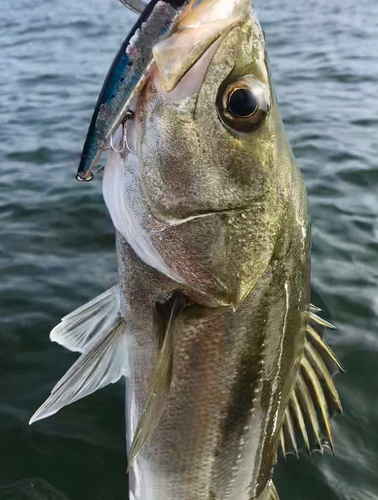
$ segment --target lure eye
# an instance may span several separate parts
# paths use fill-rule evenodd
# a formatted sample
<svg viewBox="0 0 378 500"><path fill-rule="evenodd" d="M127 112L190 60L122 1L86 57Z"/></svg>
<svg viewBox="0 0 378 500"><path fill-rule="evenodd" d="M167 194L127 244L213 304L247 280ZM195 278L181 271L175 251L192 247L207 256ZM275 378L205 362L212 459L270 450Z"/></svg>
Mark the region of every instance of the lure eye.
<svg viewBox="0 0 378 500"><path fill-rule="evenodd" d="M252 75L249 75L225 85L220 88L217 101L218 116L227 129L233 132L244 134L248 134L258 129L264 121L269 111L270 105L270 92L268 86L261 82Z"/></svg>

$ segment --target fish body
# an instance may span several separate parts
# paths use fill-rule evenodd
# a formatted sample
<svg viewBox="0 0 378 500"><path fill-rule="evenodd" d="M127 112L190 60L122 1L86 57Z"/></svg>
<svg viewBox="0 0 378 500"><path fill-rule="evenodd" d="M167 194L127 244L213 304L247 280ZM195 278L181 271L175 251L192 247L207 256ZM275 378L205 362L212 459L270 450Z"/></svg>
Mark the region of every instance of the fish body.
<svg viewBox="0 0 378 500"><path fill-rule="evenodd" d="M116 230L116 252L120 284L64 319L52 332L51 339L83 354L56 387L32 420L47 417L66 405L125 375L129 491L131 500L273 500L279 498L271 478L279 450L298 453L299 438L308 450L334 444L329 417L342 408L330 374L341 365L312 325L333 326L316 316L317 309L310 304L310 219L304 182L287 140L270 77L263 33L249 0L203 0L180 23L177 31L153 47L155 64L138 96L130 137L135 153L124 156L112 150L104 174L104 197ZM180 63L175 59L180 46Z"/></svg>
<svg viewBox="0 0 378 500"><path fill-rule="evenodd" d="M139 212L141 224L168 267L183 278L180 286L162 277L139 259L119 231L117 238L117 258L124 301L124 317L133 338L133 371L127 382L127 433L130 450L150 387L156 361L156 338L150 333L154 331L154 305L162 295L166 300L177 288L187 296L190 304L175 322L174 372L163 416L129 472L131 498L151 500L184 498L190 500L258 499L265 494L276 458L280 430L306 338L306 307L309 302L310 249L308 212L304 184L290 151L272 90L270 115L248 146L248 137L236 138L220 122L215 104L219 90L223 84L247 73L263 75L270 88L261 29L250 11L223 38L211 62L199 92L178 102L168 103L158 90L159 79L151 80L144 89L138 108L138 159L129 155L125 175L135 172L134 183L129 186L127 199L131 211ZM110 212L114 212L114 201L106 197L112 171L105 171L104 190ZM141 209L139 199L147 200ZM235 60L241 65L235 71Z"/></svg>
<svg viewBox="0 0 378 500"><path fill-rule="evenodd" d="M282 268L279 261L268 270L266 275L237 310L192 305L187 308L175 325L174 362L174 374L164 413L149 442L141 451L129 473L130 499L156 500L184 498L188 500L241 499L261 498L267 488L276 459L279 435L305 339L304 318L296 306L307 298L303 290L298 290L296 277L289 278L289 268L297 274L300 270L294 265L293 260ZM154 271L141 264L120 235L117 244L125 308L124 316L133 338L132 373L127 380L126 395L127 404L126 411L128 446L129 450L150 386L156 361L156 338L150 334L155 329L151 311L163 292L168 298L174 288L168 280L164 280ZM140 286L141 275L148 279L148 286Z"/></svg>

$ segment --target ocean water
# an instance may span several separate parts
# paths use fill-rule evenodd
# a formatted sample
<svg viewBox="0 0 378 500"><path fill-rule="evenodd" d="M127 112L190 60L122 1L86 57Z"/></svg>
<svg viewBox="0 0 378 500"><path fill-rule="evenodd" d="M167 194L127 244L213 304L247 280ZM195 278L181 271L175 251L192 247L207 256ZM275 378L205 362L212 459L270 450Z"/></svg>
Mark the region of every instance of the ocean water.
<svg viewBox="0 0 378 500"><path fill-rule="evenodd" d="M52 418L29 427L27 421L77 356L50 342L47 334L60 318L116 282L113 228L102 199L100 175L87 186L76 182L74 177L93 106L113 56L136 18L115 0L1 0L0 31L0 492L0 500L127 500L127 491L122 384L116 384L67 408ZM372 0L254 0L266 34L273 76L288 135L306 180L312 212L313 243L312 266L313 302L325 310L325 317L339 326L337 331L325 334L347 371L347 375L337 375L336 382L346 411L334 420L336 457L331 454L281 458L274 474L281 500L378 500L378 36L378 1Z"/></svg>

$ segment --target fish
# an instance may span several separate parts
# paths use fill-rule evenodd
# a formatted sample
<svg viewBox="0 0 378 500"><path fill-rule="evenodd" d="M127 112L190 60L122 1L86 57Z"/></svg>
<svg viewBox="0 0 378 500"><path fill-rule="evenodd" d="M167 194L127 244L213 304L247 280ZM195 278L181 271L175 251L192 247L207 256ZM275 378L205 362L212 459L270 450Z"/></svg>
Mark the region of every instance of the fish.
<svg viewBox="0 0 378 500"><path fill-rule="evenodd" d="M115 228L119 283L61 320L50 334L51 340L81 355L31 419L31 423L51 415L79 399L122 378L126 379L125 405L130 500L278 500L272 472L280 454L335 450L331 418L343 410L332 376L344 369L323 337L323 329L336 329L311 302L310 284L311 226L305 183L288 142L271 79L264 34L250 0L205 0L193 4L188 12L177 20L176 29L151 47L154 64L138 94L128 133L131 151L124 155L119 152L124 136L121 128L115 132L103 178L103 195Z"/></svg>
<svg viewBox="0 0 378 500"><path fill-rule="evenodd" d="M187 9L194 0L152 0L147 6L140 0L121 0L121 3L133 11L141 14L137 21L119 49L109 70L97 100L84 144L76 177L78 181L91 181L93 177L93 169L108 146L111 138L118 126L132 117L133 98L143 84L153 62L152 49L159 39L175 28L175 21L185 14Z"/></svg>

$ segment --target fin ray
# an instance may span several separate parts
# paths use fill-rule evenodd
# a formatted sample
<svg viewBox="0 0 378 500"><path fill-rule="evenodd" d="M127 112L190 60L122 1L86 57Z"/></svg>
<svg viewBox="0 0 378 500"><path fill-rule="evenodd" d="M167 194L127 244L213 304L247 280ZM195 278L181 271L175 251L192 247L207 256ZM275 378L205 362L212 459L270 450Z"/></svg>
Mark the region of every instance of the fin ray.
<svg viewBox="0 0 378 500"><path fill-rule="evenodd" d="M316 306L312 304L309 304L309 310L314 313L321 312L322 312L322 309L321 309Z"/></svg>
<svg viewBox="0 0 378 500"><path fill-rule="evenodd" d="M293 422L292 419L290 412L289 406L287 406L285 410L285 421L290 439L295 452L296 456L299 457L298 452L298 448L295 435Z"/></svg>
<svg viewBox="0 0 378 500"><path fill-rule="evenodd" d="M116 285L105 292L61 319L61 322L50 332L50 340L59 344L71 351L83 353L91 342L95 342L99 340L117 324L119 320L120 298L120 293L119 286Z"/></svg>
<svg viewBox="0 0 378 500"><path fill-rule="evenodd" d="M279 500L279 497L277 491L273 482L271 483L270 500Z"/></svg>
<svg viewBox="0 0 378 500"><path fill-rule="evenodd" d="M328 407L323 390L320 383L317 375L311 364L307 358L303 356L301 363L304 370L313 388L317 402L320 408L322 415L327 435L329 439L332 450L334 450L334 441L332 428L330 422Z"/></svg>
<svg viewBox="0 0 378 500"><path fill-rule="evenodd" d="M92 342L88 348L55 386L52 391L50 396L46 401L36 412L32 417L29 423L31 424L36 421L50 416L56 413L64 407L86 396L111 383L115 383L123 376L128 376L127 341L125 325L121 319L117 324L109 331L107 335L95 343Z"/></svg>
<svg viewBox="0 0 378 500"><path fill-rule="evenodd" d="M259 500L279 500L279 497L273 481L270 479L267 484L263 492L259 496Z"/></svg>
<svg viewBox="0 0 378 500"><path fill-rule="evenodd" d="M286 460L286 450L285 439L283 430L283 426L281 426L280 430L279 439L279 443L281 446L283 455Z"/></svg>
<svg viewBox="0 0 378 500"><path fill-rule="evenodd" d="M322 326L335 330L337 329L336 326L328 322L320 317L310 310L309 314L309 318Z"/></svg>
<svg viewBox="0 0 378 500"><path fill-rule="evenodd" d="M292 405L295 417L303 438L307 451L310 452L310 447L309 440L302 411L302 410L300 406L298 398L296 394L295 389L292 393Z"/></svg>
<svg viewBox="0 0 378 500"><path fill-rule="evenodd" d="M311 337L316 343L329 357L335 364L338 368L338 369L344 373L345 373L345 370L331 348L330 347L319 334L311 325L307 325L307 331L310 335Z"/></svg>
<svg viewBox="0 0 378 500"><path fill-rule="evenodd" d="M340 399L334 384L331 376L324 362L321 357L317 352L310 342L306 342L305 347L309 357L312 361L312 363L318 371L325 382L339 410L342 414L342 407Z"/></svg>
<svg viewBox="0 0 378 500"><path fill-rule="evenodd" d="M309 391L301 373L299 373L297 379L297 390L299 394L302 401L302 405L306 408L313 433L321 451L323 450L322 446L321 437L321 431L315 407L313 402Z"/></svg>

